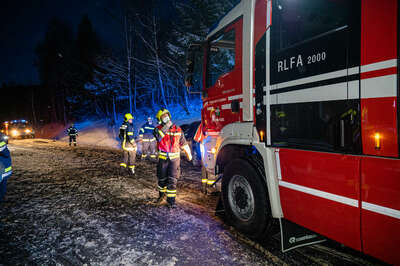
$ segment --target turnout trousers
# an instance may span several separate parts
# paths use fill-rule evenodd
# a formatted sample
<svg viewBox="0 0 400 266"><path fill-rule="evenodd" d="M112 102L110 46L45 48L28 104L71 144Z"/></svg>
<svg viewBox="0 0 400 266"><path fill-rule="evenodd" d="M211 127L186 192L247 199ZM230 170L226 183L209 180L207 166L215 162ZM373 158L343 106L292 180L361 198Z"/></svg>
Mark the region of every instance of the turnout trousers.
<svg viewBox="0 0 400 266"><path fill-rule="evenodd" d="M75 147L76 145L76 135L70 135L69 138L69 143L70 147L72 142L73 143Z"/></svg>
<svg viewBox="0 0 400 266"><path fill-rule="evenodd" d="M157 156L156 155L157 143L155 139L143 139L142 144L142 159L150 157L152 161L153 160L156 160Z"/></svg>
<svg viewBox="0 0 400 266"><path fill-rule="evenodd" d="M170 204L175 204L177 179L178 181L180 174L180 158L172 159L172 160L168 158L166 159L159 158L157 167L158 187L160 196L166 194L167 196L167 202Z"/></svg>
<svg viewBox="0 0 400 266"><path fill-rule="evenodd" d="M135 167L136 154L136 150L133 145L126 144L126 146L127 147L123 148L123 161L121 164L120 162L120 166L125 168L127 167L131 169L134 169Z"/></svg>

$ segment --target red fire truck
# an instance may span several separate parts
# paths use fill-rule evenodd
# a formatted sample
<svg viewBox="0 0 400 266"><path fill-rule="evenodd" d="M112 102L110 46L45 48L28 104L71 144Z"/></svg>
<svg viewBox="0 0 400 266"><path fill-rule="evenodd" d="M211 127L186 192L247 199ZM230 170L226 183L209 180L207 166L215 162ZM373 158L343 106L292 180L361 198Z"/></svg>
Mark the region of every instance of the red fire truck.
<svg viewBox="0 0 400 266"><path fill-rule="evenodd" d="M323 236L392 264L400 264L400 212L399 99L400 95L398 71L399 53L399 6L397 0L327 0L305 1L281 0L243 0L217 23L204 42L191 45L188 50L186 83L192 87L200 77L203 100L202 117L202 161L208 179L222 177L222 200L226 215L236 228L254 238L265 237L274 218L280 221L283 251L297 246L320 241ZM298 227L310 230L299 234Z"/></svg>

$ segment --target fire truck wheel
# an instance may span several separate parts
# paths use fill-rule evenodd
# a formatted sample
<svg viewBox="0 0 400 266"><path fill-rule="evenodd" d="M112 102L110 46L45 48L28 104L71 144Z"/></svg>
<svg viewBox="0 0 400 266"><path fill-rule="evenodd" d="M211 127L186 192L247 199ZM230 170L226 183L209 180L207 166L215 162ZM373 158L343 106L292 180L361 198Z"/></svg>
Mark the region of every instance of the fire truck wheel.
<svg viewBox="0 0 400 266"><path fill-rule="evenodd" d="M222 183L222 198L225 210L227 220L237 229L251 238L256 239L262 239L267 233L272 221L266 185L262 181L260 176L250 163L244 160L239 159L235 159L225 168Z"/></svg>

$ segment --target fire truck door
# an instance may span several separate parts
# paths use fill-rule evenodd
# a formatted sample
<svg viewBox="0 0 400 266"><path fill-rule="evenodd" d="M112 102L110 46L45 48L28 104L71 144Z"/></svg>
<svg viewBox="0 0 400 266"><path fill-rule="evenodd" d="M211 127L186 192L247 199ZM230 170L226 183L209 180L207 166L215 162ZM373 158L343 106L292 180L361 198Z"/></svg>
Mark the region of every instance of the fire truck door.
<svg viewBox="0 0 400 266"><path fill-rule="evenodd" d="M240 121L242 116L241 104L242 100L242 53L243 19L241 17L236 20L210 38L208 46L206 67L205 80L206 93L205 104L203 110L203 118L206 131L214 131L218 132L227 124Z"/></svg>
<svg viewBox="0 0 400 266"><path fill-rule="evenodd" d="M362 243L364 252L395 265L400 264L399 240L400 236L400 170L399 147L399 111L398 107L399 99L399 77L398 73L399 51L399 11L398 1L387 1L371 0L362 2L361 75L361 94L363 155L361 165L361 225Z"/></svg>

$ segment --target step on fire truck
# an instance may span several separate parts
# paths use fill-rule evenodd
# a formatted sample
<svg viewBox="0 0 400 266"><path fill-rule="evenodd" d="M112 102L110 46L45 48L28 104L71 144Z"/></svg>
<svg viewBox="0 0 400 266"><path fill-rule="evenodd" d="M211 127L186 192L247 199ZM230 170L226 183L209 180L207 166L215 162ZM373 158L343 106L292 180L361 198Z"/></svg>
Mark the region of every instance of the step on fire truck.
<svg viewBox="0 0 400 266"><path fill-rule="evenodd" d="M307 1L279 0L243 0L217 23L204 42L193 44L188 49L185 83L193 89L200 78L203 102L201 129L205 137L201 144L203 166L208 177L222 177L221 196L227 219L239 230L254 238L266 237L273 219L279 219L283 250L321 241L323 236L392 264L400 264L400 224L399 89L398 65L399 61L399 8L397 0L329 0Z"/></svg>

